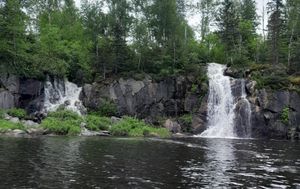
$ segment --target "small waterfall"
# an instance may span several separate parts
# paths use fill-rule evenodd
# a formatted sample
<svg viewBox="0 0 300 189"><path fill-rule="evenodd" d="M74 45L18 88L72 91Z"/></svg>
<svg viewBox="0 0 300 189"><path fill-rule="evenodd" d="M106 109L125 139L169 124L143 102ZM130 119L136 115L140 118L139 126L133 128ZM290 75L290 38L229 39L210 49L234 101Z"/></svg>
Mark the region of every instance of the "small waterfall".
<svg viewBox="0 0 300 189"><path fill-rule="evenodd" d="M79 98L82 88L77 86L77 85L66 80L63 80L55 78L54 79L52 83L48 78L45 84L45 93L44 106L44 110L47 112L56 111L59 107L63 106L67 109L76 112L81 115L85 110L84 106L83 106L81 101Z"/></svg>
<svg viewBox="0 0 300 189"><path fill-rule="evenodd" d="M209 90L208 107L208 129L201 134L200 137L223 138L232 138L236 137L234 130L234 121L235 117L234 108L235 110L234 98L232 94L231 89L230 77L224 76L224 72L226 68L226 66L214 63L208 65Z"/></svg>
<svg viewBox="0 0 300 189"><path fill-rule="evenodd" d="M239 109L238 111L241 120L237 123L237 127L242 129L241 133L242 137L250 138L251 136L251 128L252 130L251 123L251 116L252 112L251 109L251 105L247 98L245 81L243 78L241 81L241 86L242 90L241 94L241 98L238 103L241 104Z"/></svg>

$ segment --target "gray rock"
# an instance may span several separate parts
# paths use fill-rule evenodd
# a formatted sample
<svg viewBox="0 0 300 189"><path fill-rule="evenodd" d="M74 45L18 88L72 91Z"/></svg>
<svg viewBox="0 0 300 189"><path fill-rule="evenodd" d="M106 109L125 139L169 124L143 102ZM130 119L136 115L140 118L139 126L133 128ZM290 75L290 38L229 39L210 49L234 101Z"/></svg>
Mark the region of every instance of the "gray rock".
<svg viewBox="0 0 300 189"><path fill-rule="evenodd" d="M171 117L191 112L199 108L200 104L198 96L191 94L189 90L193 84L185 77L169 77L158 81L154 81L149 77L146 76L145 80L141 80L127 79L129 80L122 79L111 81L107 83L104 82L100 83L94 83L91 85L84 85L81 96L84 106L90 109L96 109L104 105L104 103L108 100L112 101L117 107L117 116L130 115L142 119L146 119L155 123L158 117Z"/></svg>
<svg viewBox="0 0 300 189"><path fill-rule="evenodd" d="M44 134L45 132L46 131L42 128L30 128L26 130L29 135L39 136Z"/></svg>
<svg viewBox="0 0 300 189"><path fill-rule="evenodd" d="M171 132L173 133L177 133L181 132L181 127L178 122L170 120L171 119L169 119L165 121L164 126L166 128Z"/></svg>
<svg viewBox="0 0 300 189"><path fill-rule="evenodd" d="M17 129L14 129L16 130L12 130L11 132L6 133L7 135L17 137L25 136L27 134L26 131L21 130Z"/></svg>
<svg viewBox="0 0 300 189"><path fill-rule="evenodd" d="M0 88L0 109L9 109L15 107L16 102L15 102L16 100L14 95L10 92L6 90L2 90L2 92Z"/></svg>
<svg viewBox="0 0 300 189"><path fill-rule="evenodd" d="M112 124L115 124L121 121L121 118L116 117L112 116L111 119Z"/></svg>
<svg viewBox="0 0 300 189"><path fill-rule="evenodd" d="M15 117L12 117L9 121L13 123L20 123L20 122L19 118Z"/></svg>
<svg viewBox="0 0 300 189"><path fill-rule="evenodd" d="M39 127L39 124L33 121L29 120L23 120L22 123L25 127L30 128L35 128Z"/></svg>

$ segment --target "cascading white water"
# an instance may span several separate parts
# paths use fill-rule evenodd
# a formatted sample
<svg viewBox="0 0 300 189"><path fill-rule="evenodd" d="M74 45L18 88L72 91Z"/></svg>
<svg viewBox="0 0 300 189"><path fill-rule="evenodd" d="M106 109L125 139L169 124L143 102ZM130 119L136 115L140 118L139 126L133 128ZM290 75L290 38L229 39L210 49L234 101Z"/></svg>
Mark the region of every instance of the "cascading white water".
<svg viewBox="0 0 300 189"><path fill-rule="evenodd" d="M76 112L81 115L84 108L80 99L79 98L82 88L77 86L77 85L66 80L54 79L54 81L50 83L49 79L48 79L45 84L44 88L45 92L44 106L44 110L47 112L56 111L59 107L63 105L66 109Z"/></svg>
<svg viewBox="0 0 300 189"><path fill-rule="evenodd" d="M214 63L210 63L208 66L209 90L208 107L208 129L201 134L200 133L200 137L221 138L232 138L236 137L234 130L234 123L235 115L234 111L235 107L234 100L231 89L230 77L224 76L224 72L226 68L226 66Z"/></svg>
<svg viewBox="0 0 300 189"><path fill-rule="evenodd" d="M241 123L242 125L243 123L242 128L244 128L244 137L250 138L251 136L251 114L252 114L250 102L248 101L246 91L245 81L243 78L242 82L242 86L241 84L242 90L241 99L245 105L244 106L244 111L245 113L244 118Z"/></svg>

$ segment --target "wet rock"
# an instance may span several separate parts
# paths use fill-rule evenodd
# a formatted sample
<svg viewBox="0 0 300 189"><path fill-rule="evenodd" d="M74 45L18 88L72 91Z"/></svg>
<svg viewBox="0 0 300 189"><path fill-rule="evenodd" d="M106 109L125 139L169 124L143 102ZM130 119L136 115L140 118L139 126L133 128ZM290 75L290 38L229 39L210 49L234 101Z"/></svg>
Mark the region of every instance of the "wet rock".
<svg viewBox="0 0 300 189"><path fill-rule="evenodd" d="M16 129L15 130L9 131L6 133L6 135L11 136L18 137L22 137L26 135L27 134L26 131L22 130Z"/></svg>
<svg viewBox="0 0 300 189"><path fill-rule="evenodd" d="M110 133L107 131L91 131L85 128L84 127L81 131L80 136L88 136L86 137L91 136L110 136Z"/></svg>
<svg viewBox="0 0 300 189"><path fill-rule="evenodd" d="M29 135L38 136L44 135L45 131L43 128L30 128L26 130Z"/></svg>

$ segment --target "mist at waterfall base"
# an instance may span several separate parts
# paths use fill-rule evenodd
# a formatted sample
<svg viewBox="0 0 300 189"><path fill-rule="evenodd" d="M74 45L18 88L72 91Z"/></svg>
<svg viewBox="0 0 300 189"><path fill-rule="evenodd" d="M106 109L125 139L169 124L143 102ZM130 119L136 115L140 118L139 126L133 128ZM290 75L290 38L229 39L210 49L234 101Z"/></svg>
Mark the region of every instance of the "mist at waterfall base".
<svg viewBox="0 0 300 189"><path fill-rule="evenodd" d="M233 79L228 76L224 76L224 72L227 66L215 63L209 63L208 68L207 75L209 79L209 94L207 106L207 121L208 119L207 130L195 137L218 138L251 138L251 107L249 102L247 99L247 95L245 89L245 81L243 78L241 81L241 92L240 97L236 101L232 93L232 88L231 84ZM244 105L241 107L244 112L243 116L239 115L240 120L237 126L235 122L237 117L236 114L237 114L236 110L238 101L241 101ZM236 132L236 127L239 127L242 131L240 137Z"/></svg>

